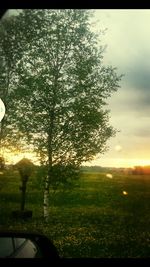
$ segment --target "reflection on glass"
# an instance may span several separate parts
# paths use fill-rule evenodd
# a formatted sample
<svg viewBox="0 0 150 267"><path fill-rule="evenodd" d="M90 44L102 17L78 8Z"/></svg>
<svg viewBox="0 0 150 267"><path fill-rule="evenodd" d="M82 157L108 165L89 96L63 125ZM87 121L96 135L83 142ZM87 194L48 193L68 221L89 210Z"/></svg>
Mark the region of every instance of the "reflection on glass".
<svg viewBox="0 0 150 267"><path fill-rule="evenodd" d="M22 238L5 237L1 237L0 240L0 258L32 258L41 257L41 253L39 249L34 243L34 242L28 239Z"/></svg>

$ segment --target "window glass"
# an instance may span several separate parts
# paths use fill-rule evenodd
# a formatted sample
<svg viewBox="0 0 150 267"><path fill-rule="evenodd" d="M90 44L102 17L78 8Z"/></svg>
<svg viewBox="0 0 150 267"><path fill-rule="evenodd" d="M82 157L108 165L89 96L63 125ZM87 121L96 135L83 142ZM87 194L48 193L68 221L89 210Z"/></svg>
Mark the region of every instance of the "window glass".
<svg viewBox="0 0 150 267"><path fill-rule="evenodd" d="M22 244L24 245L20 247L16 252L15 258L32 258L36 257L37 249L34 243L29 240L27 240Z"/></svg>
<svg viewBox="0 0 150 267"><path fill-rule="evenodd" d="M16 249L22 245L24 243L26 239L24 238L14 238L15 247Z"/></svg>
<svg viewBox="0 0 150 267"><path fill-rule="evenodd" d="M13 245L13 239L8 237L1 237L0 240L0 258L3 258L8 257L12 254L14 250Z"/></svg>

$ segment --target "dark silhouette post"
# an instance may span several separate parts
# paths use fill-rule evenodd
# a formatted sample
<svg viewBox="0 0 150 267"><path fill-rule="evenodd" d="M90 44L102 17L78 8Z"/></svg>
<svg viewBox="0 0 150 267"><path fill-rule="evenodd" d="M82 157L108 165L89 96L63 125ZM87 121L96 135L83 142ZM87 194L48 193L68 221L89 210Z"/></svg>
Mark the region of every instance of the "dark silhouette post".
<svg viewBox="0 0 150 267"><path fill-rule="evenodd" d="M21 192L22 190L21 201L21 211L24 211L25 203L26 187L27 180L22 182L22 186L20 188Z"/></svg>
<svg viewBox="0 0 150 267"><path fill-rule="evenodd" d="M21 193L22 191L21 196L21 212L23 212L25 207L26 190L26 187L28 180L32 173L33 169L33 163L29 160L25 158L24 158L16 164L16 166L19 172L21 177L22 185L20 187Z"/></svg>

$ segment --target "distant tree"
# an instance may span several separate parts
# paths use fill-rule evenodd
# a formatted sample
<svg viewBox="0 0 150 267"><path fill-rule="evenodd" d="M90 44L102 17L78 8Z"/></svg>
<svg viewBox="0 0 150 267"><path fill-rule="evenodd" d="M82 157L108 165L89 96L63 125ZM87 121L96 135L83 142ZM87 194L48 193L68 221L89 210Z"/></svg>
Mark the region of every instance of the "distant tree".
<svg viewBox="0 0 150 267"><path fill-rule="evenodd" d="M144 174L144 170L142 166L135 166L132 172L134 174L135 174L139 175Z"/></svg>
<svg viewBox="0 0 150 267"><path fill-rule="evenodd" d="M11 100L7 115L7 128L11 128L14 134L22 137L25 141L31 145L38 154L42 163L46 165L47 169L47 173L45 181L44 198L44 216L47 222L49 213L48 212L49 187L51 182L57 177L56 172L69 166L74 166L74 170L80 166L83 162L91 160L98 153L104 153L106 149L106 143L109 138L115 134L115 130L109 125L109 111L104 109L106 103L106 99L111 96L112 92L117 90L119 83L121 77L117 75L116 70L110 66L104 66L103 61L103 48L99 46L97 35L91 32L89 22L90 10L67 9L61 10L36 10L23 10L14 20L14 34L7 35L13 43L18 41L18 30L20 39L14 51L15 56L15 71L12 75L13 80L10 95ZM59 175L65 178L63 170ZM11 27L11 19L6 28Z"/></svg>

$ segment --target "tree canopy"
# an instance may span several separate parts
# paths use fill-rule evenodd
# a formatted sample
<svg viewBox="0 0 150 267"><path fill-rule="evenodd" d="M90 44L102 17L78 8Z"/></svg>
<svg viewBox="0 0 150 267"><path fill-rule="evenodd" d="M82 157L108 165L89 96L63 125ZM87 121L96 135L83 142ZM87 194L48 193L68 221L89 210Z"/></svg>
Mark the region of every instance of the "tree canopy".
<svg viewBox="0 0 150 267"><path fill-rule="evenodd" d="M9 111L7 115L9 126L12 125L13 131L17 131L24 136L43 157L47 158L48 146L53 150L53 162L57 163L71 161L78 163L89 160L96 154L104 151L106 142L109 137L113 135L113 129L108 124L108 111L102 108L105 104L105 100L112 92L116 90L120 79L116 73L114 68L103 66L103 61L102 48L98 46L96 37L94 33L90 32L88 19L89 15L87 10L74 10L66 9L64 10L24 10L17 16L13 18L13 25L11 19L4 23L5 29L5 39L9 40L9 48L5 53L9 59L11 66L11 62L16 62L15 67L10 67L12 82L9 89L9 99L11 99L11 103L7 103Z"/></svg>
<svg viewBox="0 0 150 267"><path fill-rule="evenodd" d="M106 149L106 143L109 138L114 135L115 131L109 124L109 111L104 108L106 104L106 100L119 86L120 77L112 66L105 66L103 63L103 48L99 45L97 35L90 30L90 25L89 20L90 14L89 10L68 9L60 10L59 9L49 10L45 9L39 10L34 9L30 10L22 10L18 15L3 20L1 24L0 33L2 36L0 44L0 52L4 63L0 74L7 82L7 86L3 87L5 98L7 112L5 122L6 135L9 140L19 140L24 144L29 144L37 153L40 158L41 162L48 165L48 182L52 174L52 168L57 165L63 165L80 166L83 162L91 160L98 153L103 153Z"/></svg>

